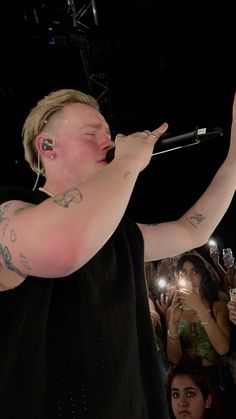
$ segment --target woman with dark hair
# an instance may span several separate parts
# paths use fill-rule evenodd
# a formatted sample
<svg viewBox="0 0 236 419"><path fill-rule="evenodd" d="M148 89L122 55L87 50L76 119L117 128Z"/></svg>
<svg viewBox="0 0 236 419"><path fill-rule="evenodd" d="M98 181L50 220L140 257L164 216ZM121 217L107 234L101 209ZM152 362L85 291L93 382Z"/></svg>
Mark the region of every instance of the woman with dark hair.
<svg viewBox="0 0 236 419"><path fill-rule="evenodd" d="M216 399L215 395L208 377L204 368L202 365L201 358L198 358L190 360L187 358L183 358L180 363L173 367L168 377L167 390L170 412L171 417L177 419L185 418L186 419L211 419L230 418L229 412L225 412L224 416L220 411L220 407L219 403Z"/></svg>
<svg viewBox="0 0 236 419"><path fill-rule="evenodd" d="M180 257L176 268L178 287L167 313L167 355L169 360L172 364L176 364L181 360L182 356L186 355L191 358L197 356L201 357L202 363L209 375L216 391L219 393L219 397L223 397L230 396L234 383L229 369L222 365L221 356L228 352L230 343L230 324L226 302L218 300L218 287L217 283L208 270L203 258L191 252L187 252Z"/></svg>

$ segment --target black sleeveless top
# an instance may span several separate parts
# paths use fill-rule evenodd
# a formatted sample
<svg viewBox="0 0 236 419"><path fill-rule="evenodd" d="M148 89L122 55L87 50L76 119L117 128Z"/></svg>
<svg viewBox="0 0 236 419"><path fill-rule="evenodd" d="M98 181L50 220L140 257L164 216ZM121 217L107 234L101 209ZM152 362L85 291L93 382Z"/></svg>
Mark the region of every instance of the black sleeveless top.
<svg viewBox="0 0 236 419"><path fill-rule="evenodd" d="M139 229L128 217L124 217L112 236L103 247L88 263L68 277L52 279L29 277L19 286L12 290L0 292L0 418L5 419L141 419L168 418L166 399L161 377L147 300L143 261L143 240ZM13 199L17 199L37 204L46 198L44 194L38 191L32 192L19 187L0 188L0 203Z"/></svg>

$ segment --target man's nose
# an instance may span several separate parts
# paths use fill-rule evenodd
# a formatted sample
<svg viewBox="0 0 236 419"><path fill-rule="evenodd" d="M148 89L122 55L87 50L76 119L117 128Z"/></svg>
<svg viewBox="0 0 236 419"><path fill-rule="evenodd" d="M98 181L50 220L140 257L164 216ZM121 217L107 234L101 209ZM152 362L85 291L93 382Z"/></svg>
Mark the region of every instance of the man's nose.
<svg viewBox="0 0 236 419"><path fill-rule="evenodd" d="M114 142L110 137L108 134L105 134L101 140L100 145L104 150L106 150L111 149L115 147L115 143Z"/></svg>
<svg viewBox="0 0 236 419"><path fill-rule="evenodd" d="M114 158L115 152L115 145L114 140L113 142L109 136L106 136L106 138L101 145L101 147L106 153L106 159L109 164Z"/></svg>

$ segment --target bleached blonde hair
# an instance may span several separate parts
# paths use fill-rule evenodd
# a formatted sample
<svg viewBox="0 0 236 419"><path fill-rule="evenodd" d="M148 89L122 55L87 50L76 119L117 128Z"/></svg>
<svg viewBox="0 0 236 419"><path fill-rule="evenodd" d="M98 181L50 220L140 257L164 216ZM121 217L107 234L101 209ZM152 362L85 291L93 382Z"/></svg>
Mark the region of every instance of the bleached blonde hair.
<svg viewBox="0 0 236 419"><path fill-rule="evenodd" d="M95 98L78 90L70 89L61 89L59 90L53 91L37 102L36 106L31 109L24 123L22 130L22 135L25 159L29 164L32 170L39 174L45 175L44 167L40 165L38 152L35 145L35 139L38 134L46 130L46 125L50 117L58 111L62 110L65 105L72 103L79 103L88 105L99 111L99 105Z"/></svg>

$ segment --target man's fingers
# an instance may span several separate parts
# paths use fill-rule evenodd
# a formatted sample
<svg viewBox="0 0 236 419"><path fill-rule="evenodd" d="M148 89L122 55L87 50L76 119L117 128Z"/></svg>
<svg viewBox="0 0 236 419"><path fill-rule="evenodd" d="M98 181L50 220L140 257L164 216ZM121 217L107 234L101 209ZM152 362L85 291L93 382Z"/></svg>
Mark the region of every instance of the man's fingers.
<svg viewBox="0 0 236 419"><path fill-rule="evenodd" d="M115 138L115 144L117 140L120 140L118 139L126 136L120 133L118 133Z"/></svg>
<svg viewBox="0 0 236 419"><path fill-rule="evenodd" d="M168 128L168 123L164 122L162 125L155 130L152 131L152 133L158 137L158 138L166 132Z"/></svg>
<svg viewBox="0 0 236 419"><path fill-rule="evenodd" d="M155 130L152 131L152 132L148 130L145 130L141 132L136 132L129 135L143 135L146 137L146 141L150 141L156 143L161 136L165 133L168 128L168 124L167 123L163 123L160 127ZM125 137L125 135L121 133L118 133L115 138L115 143L120 138Z"/></svg>

